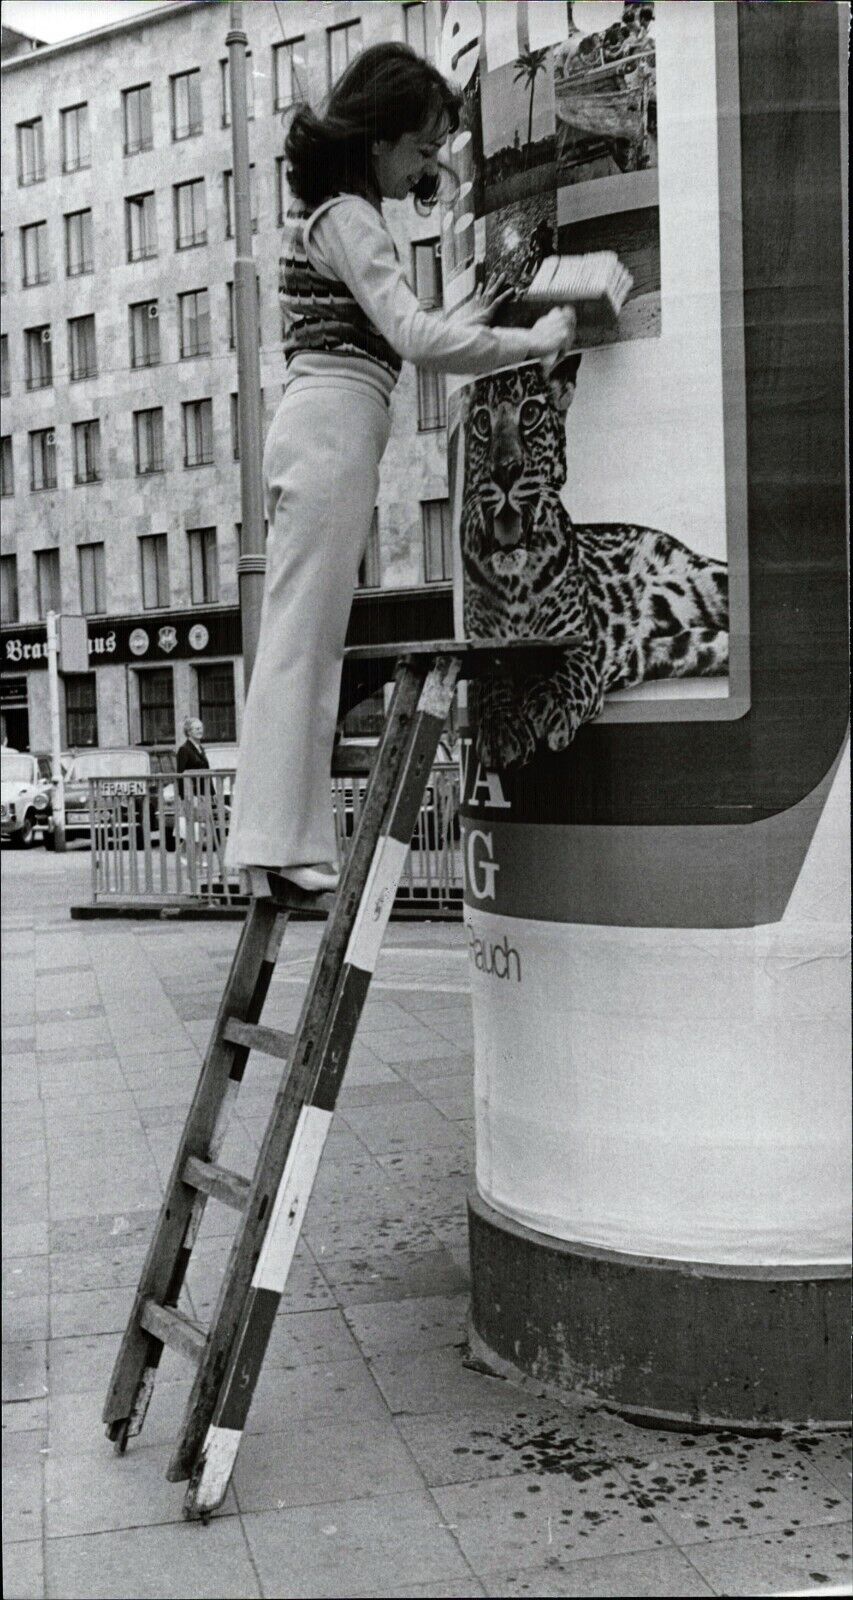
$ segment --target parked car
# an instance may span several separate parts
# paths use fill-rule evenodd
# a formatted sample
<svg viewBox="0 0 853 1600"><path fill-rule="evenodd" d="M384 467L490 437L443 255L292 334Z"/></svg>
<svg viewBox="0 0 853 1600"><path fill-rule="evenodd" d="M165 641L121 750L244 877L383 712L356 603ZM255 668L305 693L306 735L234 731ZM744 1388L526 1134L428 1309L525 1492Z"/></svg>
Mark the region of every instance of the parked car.
<svg viewBox="0 0 853 1600"><path fill-rule="evenodd" d="M89 778L103 779L99 790L104 797L146 797L151 787L147 781L151 773L151 759L148 749L135 747L112 749L92 749L63 753L62 759L65 782L65 824L66 838L90 832ZM156 807L152 797L149 801L152 830L156 829ZM137 827L137 835L141 837L141 828Z"/></svg>
<svg viewBox="0 0 853 1600"><path fill-rule="evenodd" d="M29 848L36 843L40 835L44 839L52 825L51 791L40 770L38 758L34 755L3 747L0 753L0 831L3 839L10 839L18 848Z"/></svg>

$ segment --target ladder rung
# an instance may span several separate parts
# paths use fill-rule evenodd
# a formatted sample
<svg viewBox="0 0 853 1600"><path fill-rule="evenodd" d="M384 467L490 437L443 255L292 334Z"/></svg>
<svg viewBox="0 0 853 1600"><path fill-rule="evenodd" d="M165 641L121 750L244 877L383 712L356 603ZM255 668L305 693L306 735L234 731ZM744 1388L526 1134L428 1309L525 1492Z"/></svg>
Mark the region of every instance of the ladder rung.
<svg viewBox="0 0 853 1600"><path fill-rule="evenodd" d="M185 1164L182 1174L182 1180L193 1188L206 1194L239 1211L244 1210L251 1185L250 1181L241 1175L212 1163L190 1155Z"/></svg>
<svg viewBox="0 0 853 1600"><path fill-rule="evenodd" d="M227 1021L223 1030L223 1036L228 1042L257 1050L271 1056L286 1060L290 1057L294 1036L283 1031L256 1024L246 1023L232 1016Z"/></svg>
<svg viewBox="0 0 853 1600"><path fill-rule="evenodd" d="M207 1332L203 1327L176 1309L165 1307L147 1298L142 1304L139 1314L139 1323L145 1331L153 1335L164 1344L196 1363L200 1361L207 1339Z"/></svg>

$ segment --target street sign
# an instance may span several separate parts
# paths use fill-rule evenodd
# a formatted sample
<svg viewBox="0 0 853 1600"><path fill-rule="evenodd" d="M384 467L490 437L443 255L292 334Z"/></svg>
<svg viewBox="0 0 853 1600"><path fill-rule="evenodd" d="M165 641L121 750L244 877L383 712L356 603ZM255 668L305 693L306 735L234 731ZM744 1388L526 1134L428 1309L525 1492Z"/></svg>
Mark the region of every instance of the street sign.
<svg viewBox="0 0 853 1600"><path fill-rule="evenodd" d="M63 674L82 673L89 671L88 634L88 627L86 618L82 616L59 614L58 621L59 669Z"/></svg>

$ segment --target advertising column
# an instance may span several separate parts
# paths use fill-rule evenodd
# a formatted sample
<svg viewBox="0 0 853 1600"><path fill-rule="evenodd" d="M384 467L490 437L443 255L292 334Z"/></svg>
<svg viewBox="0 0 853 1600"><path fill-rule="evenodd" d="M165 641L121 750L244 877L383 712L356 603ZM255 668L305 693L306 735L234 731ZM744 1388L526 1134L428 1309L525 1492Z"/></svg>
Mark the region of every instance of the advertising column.
<svg viewBox="0 0 853 1600"><path fill-rule="evenodd" d="M473 1346L486 1363L530 1372L559 1392L582 1389L632 1414L761 1425L847 1416L845 1322L849 1225L849 973L845 415L840 8L598 3L449 3L444 7L439 64L464 90L464 121L449 150L457 179L441 220L445 305L460 305L496 270L522 291L547 256L615 252L634 280L621 315L582 306L575 349L548 374L534 362L454 387L449 396L450 479L457 550L457 631L471 637L574 638L548 671L469 685L462 841L475 1032L477 1174L470 1206Z"/></svg>

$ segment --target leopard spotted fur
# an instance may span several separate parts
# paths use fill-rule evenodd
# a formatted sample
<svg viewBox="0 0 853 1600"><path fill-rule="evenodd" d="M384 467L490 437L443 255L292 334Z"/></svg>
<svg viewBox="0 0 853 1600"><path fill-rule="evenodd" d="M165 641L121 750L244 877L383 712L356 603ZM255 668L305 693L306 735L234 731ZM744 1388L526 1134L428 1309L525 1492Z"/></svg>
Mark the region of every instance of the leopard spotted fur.
<svg viewBox="0 0 853 1600"><path fill-rule="evenodd" d="M542 743L552 750L566 749L581 726L600 712L606 692L652 679L725 674L728 663L727 565L699 554L668 533L629 523L574 524L559 495L566 478L565 414L573 396L580 357L570 357L548 381L537 363L478 379L467 392L464 404L465 471L461 515L465 632L469 638L578 638L581 643L563 653L551 673L519 679L490 679L475 686L472 701L480 758L489 766L525 765Z"/></svg>

